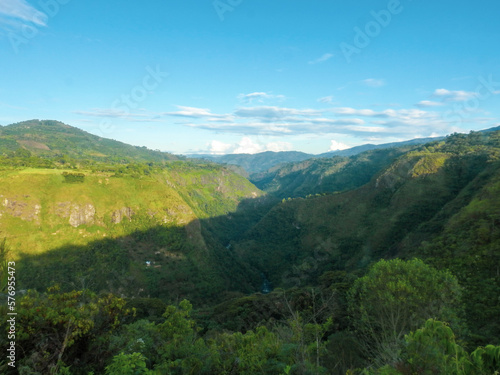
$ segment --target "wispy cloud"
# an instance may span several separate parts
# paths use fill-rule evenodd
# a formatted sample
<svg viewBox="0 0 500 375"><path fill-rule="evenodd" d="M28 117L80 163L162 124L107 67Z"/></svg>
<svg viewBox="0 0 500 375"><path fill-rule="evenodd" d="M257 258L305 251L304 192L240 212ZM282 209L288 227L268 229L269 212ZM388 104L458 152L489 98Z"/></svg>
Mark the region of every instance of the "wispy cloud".
<svg viewBox="0 0 500 375"><path fill-rule="evenodd" d="M461 91L453 91L445 89L436 89L433 94L434 97L437 97L442 99L443 101L448 102L454 102L465 101L472 98L476 97L478 94L475 92Z"/></svg>
<svg viewBox="0 0 500 375"><path fill-rule="evenodd" d="M377 110L366 108L359 109L348 107L342 107L322 110L261 106L255 107L238 108L230 115L234 120L221 122L211 119L190 122L184 125L191 127L228 134L241 134L247 136L255 136L262 135L279 137L308 134L314 136L333 134L366 138L378 134L388 137L407 139L415 137L427 136L438 131L442 135L455 131L452 124L444 119L439 112L411 108L407 109L391 109ZM470 121L479 121L477 118Z"/></svg>
<svg viewBox="0 0 500 375"><path fill-rule="evenodd" d="M444 104L441 102L431 101L427 100L423 100L414 105L421 108L434 107L442 106Z"/></svg>
<svg viewBox="0 0 500 375"><path fill-rule="evenodd" d="M47 15L33 7L24 0L0 0L0 27L7 28L17 28L30 23L40 26L47 26Z"/></svg>
<svg viewBox="0 0 500 375"><path fill-rule="evenodd" d="M140 113L132 113L125 111L117 109L109 108L95 108L87 111L81 110L73 111L73 113L84 116L97 117L101 118L116 119L121 119L133 122L156 122L160 121L158 114L155 114L144 111Z"/></svg>
<svg viewBox="0 0 500 375"><path fill-rule="evenodd" d="M228 116L226 115L214 114L209 111L211 110L201 108L182 106L176 106L180 111L162 113L162 115L174 116L194 118L224 118Z"/></svg>
<svg viewBox="0 0 500 375"><path fill-rule="evenodd" d="M325 53L320 57L314 60L307 62L310 64L315 64L322 63L327 61L333 57L334 57L334 55L330 53Z"/></svg>
<svg viewBox="0 0 500 375"><path fill-rule="evenodd" d="M388 118L423 118L436 115L436 113L415 109L388 109L381 111L377 111L370 109L358 109L347 107L341 107L332 109L333 112L338 115L359 116L363 117Z"/></svg>
<svg viewBox="0 0 500 375"><path fill-rule="evenodd" d="M257 139L262 136L277 137L276 150L284 147L280 142L294 136L329 137L336 140L343 136L365 139L376 137L396 139L407 139L435 134L444 135L460 130L449 116L445 116L440 106L445 108L446 100L471 96L468 92L436 91L444 99L440 101L424 100L416 104L416 108L403 108L383 107L379 109L372 108L339 107L319 109L260 105L256 106L239 106L229 113L218 113L210 109L177 105L176 110L156 113L143 110L137 110L131 113L117 109L94 109L87 111L76 111L79 115L121 119L122 121L145 122L154 122L166 124L174 123L191 128L201 129L220 134L237 135L244 137L253 137ZM215 153L242 152L242 150L257 150L264 151L272 148L266 144L259 143L259 147L249 143L241 144L225 144L219 140L211 143L208 151ZM495 120L483 118L471 114L466 120L469 124L484 125ZM265 92L255 92L248 94L242 94L241 99L257 100L272 95ZM330 103L331 97L325 97L321 102ZM175 118L182 118L182 121L176 122Z"/></svg>
<svg viewBox="0 0 500 375"><path fill-rule="evenodd" d="M294 121L296 116L302 117L305 116L317 116L321 114L321 111L309 109L304 109L306 110L271 106L260 106L258 107L247 107L238 109L234 113L235 116L243 118L254 118L259 119L263 121L274 121L278 120L283 121Z"/></svg>
<svg viewBox="0 0 500 375"><path fill-rule="evenodd" d="M365 85L369 87L373 87L375 88L384 86L386 83L384 79L379 79L370 78L360 81Z"/></svg>

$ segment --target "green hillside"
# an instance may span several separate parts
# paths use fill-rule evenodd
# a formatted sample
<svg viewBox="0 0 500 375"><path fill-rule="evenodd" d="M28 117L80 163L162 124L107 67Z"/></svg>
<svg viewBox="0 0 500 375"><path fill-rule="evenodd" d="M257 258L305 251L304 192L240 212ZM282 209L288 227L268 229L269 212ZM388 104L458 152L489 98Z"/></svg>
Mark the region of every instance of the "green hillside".
<svg viewBox="0 0 500 375"><path fill-rule="evenodd" d="M201 225L200 220L222 216L235 212L242 200L258 198L262 193L246 179L219 165L172 160L174 156L99 138L72 127L53 121L30 121L2 128L1 140L13 144L11 148L0 146L0 181L0 234L5 237L14 260L19 261L20 288L36 288L42 290L56 283L63 285L65 290L86 285L97 291L108 291L129 296L160 297L167 301L186 296L201 303L222 298L220 293L229 290L255 290L247 280L247 267L240 265L223 245L212 242Z"/></svg>
<svg viewBox="0 0 500 375"><path fill-rule="evenodd" d="M179 157L167 153L150 150L144 147L131 146L114 140L96 136L79 129L57 121L47 120L30 120L6 126L0 128L0 146L1 164L11 164L22 163L37 166L47 166L64 165L69 166L79 164L90 164L97 162L112 162L116 163L137 162L161 162L169 160L178 160Z"/></svg>
<svg viewBox="0 0 500 375"><path fill-rule="evenodd" d="M363 185L370 181L372 177L382 169L389 166L396 158L418 146L406 146L406 147L367 151L357 155L349 157L336 156L331 158L310 159L301 162L289 163L272 168L265 172L253 174L249 179L259 188L279 198L300 197L305 197L309 195L345 191L354 189Z"/></svg>

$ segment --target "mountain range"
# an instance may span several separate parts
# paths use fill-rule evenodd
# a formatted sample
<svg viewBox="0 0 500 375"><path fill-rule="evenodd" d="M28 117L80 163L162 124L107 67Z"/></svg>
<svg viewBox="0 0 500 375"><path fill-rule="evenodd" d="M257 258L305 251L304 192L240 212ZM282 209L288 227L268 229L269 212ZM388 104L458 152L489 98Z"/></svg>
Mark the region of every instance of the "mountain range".
<svg viewBox="0 0 500 375"><path fill-rule="evenodd" d="M308 159L319 158L330 158L336 156L353 156L369 150L383 149L399 147L409 145L414 145L426 143L442 139L442 137L437 137L433 138L419 138L407 141L389 143L376 145L372 144L367 144L353 147L348 149L332 151L316 155L294 151L285 151L275 152L269 151L253 154L231 154L221 155L199 154L190 154L185 156L191 158L208 160L222 164L236 165L245 169L249 175L264 172L281 164L295 162L300 162Z"/></svg>

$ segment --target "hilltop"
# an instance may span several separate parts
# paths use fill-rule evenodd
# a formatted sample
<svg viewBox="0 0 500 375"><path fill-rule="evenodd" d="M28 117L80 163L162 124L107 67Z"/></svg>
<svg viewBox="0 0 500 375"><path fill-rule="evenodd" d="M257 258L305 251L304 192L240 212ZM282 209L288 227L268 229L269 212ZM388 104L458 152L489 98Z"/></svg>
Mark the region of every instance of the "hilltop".
<svg viewBox="0 0 500 375"><path fill-rule="evenodd" d="M161 162L181 159L180 157L164 152L150 150L145 147L132 146L118 141L97 136L58 121L48 120L31 120L0 127L0 154L3 158L2 163L6 163L8 159L24 158L27 163L44 164L44 166L59 165L91 164L92 162L109 163L144 162ZM32 161L28 158L33 155Z"/></svg>

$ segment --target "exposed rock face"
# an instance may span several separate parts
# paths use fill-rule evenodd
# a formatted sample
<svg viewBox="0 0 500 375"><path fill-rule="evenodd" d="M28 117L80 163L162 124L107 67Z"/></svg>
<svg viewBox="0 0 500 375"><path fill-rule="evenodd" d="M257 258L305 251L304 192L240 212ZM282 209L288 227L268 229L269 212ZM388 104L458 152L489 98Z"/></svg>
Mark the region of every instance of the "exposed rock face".
<svg viewBox="0 0 500 375"><path fill-rule="evenodd" d="M1 200L6 212L15 217L21 218L22 220L39 222L39 217L41 210L41 205L24 202L16 199L11 199L5 198Z"/></svg>
<svg viewBox="0 0 500 375"><path fill-rule="evenodd" d="M91 204L86 204L82 206L76 205L72 205L69 218L69 224L74 227L77 227L84 224L93 224L96 211L94 206Z"/></svg>
<svg viewBox="0 0 500 375"><path fill-rule="evenodd" d="M124 218L126 218L130 221L132 220L131 219L134 214L134 212L131 208L127 207L124 207L120 209L113 212L112 215L111 219L112 223L117 224L121 223Z"/></svg>

